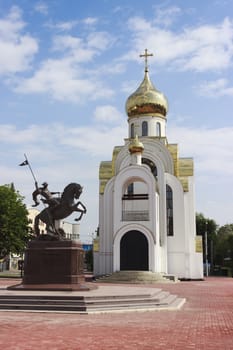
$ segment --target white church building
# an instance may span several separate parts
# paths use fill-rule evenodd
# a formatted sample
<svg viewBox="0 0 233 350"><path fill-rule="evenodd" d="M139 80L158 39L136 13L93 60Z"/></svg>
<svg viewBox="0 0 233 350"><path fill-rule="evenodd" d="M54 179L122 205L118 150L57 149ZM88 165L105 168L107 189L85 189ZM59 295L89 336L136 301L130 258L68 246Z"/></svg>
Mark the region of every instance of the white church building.
<svg viewBox="0 0 233 350"><path fill-rule="evenodd" d="M99 233L98 242L94 249L94 275L98 276L111 274L118 271L149 271L186 279L203 279L203 261L200 237L196 236L194 190L193 158L179 158L178 144L169 144L166 135L168 104L166 97L155 88L149 77L147 61L149 54L145 51L145 70L144 78L138 89L126 100L126 111L128 118L128 138L124 140L124 145L115 147L112 156L112 160L101 162L99 172Z"/></svg>

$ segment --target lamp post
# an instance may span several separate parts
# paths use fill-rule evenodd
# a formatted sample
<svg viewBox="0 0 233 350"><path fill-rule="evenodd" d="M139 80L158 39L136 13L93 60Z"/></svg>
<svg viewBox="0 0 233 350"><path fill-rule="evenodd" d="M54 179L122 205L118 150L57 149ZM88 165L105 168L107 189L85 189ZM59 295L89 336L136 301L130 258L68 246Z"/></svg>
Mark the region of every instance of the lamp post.
<svg viewBox="0 0 233 350"><path fill-rule="evenodd" d="M205 230L205 259L206 273L207 278L208 276L208 249L207 234L207 223L206 221Z"/></svg>

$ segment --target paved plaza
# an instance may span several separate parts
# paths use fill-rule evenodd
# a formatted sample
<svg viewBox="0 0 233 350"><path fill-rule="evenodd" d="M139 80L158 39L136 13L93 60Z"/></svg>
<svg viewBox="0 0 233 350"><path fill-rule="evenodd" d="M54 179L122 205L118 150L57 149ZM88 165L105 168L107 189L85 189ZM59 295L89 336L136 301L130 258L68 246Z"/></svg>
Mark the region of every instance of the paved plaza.
<svg viewBox="0 0 233 350"><path fill-rule="evenodd" d="M0 348L10 350L46 349L63 350L67 349L72 350L107 350L120 349L149 350L164 349L168 350L177 349L182 350L187 349L210 350L233 350L233 278L218 278L210 277L203 281L194 281L174 283L158 283L147 287L161 288L173 294L186 298L186 302L180 311L156 311L138 312L108 313L89 315L81 315L73 313L53 313L0 311ZM5 287L20 282L13 279L0 279L0 293L4 291ZM134 287L140 288L140 284Z"/></svg>

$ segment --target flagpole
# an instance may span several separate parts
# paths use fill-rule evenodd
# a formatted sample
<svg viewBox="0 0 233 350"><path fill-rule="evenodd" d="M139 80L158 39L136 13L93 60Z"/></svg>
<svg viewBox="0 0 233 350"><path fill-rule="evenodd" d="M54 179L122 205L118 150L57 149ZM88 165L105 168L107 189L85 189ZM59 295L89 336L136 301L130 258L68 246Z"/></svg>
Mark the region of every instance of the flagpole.
<svg viewBox="0 0 233 350"><path fill-rule="evenodd" d="M29 167L31 173L35 182L37 188L37 181L32 169L27 157L25 153L24 155L26 160Z"/></svg>

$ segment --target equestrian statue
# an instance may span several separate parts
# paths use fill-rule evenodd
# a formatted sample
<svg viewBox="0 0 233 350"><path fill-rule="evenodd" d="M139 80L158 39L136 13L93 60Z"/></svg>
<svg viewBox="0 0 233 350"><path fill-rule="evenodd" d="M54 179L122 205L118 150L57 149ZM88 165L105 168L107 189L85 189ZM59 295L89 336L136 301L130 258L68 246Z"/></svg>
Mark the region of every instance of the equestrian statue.
<svg viewBox="0 0 233 350"><path fill-rule="evenodd" d="M81 201L78 201L83 189L82 185L75 183L71 183L65 187L60 197L54 197L55 194L59 194L59 192L49 192L48 185L45 181L42 185L42 187L38 187L37 181L35 182L36 190L32 193L32 197L35 203L34 207L40 204L37 198L39 194L41 196L41 200L47 207L40 212L35 218L34 226L34 230L35 234L38 239L47 239L51 240L58 239L64 239L65 232L60 228L57 229L55 226L55 221L60 220L65 218L74 212L78 212L81 214L74 221L80 221L82 217L86 212L86 208ZM47 235L42 235L39 228L39 222L40 220L46 224Z"/></svg>

